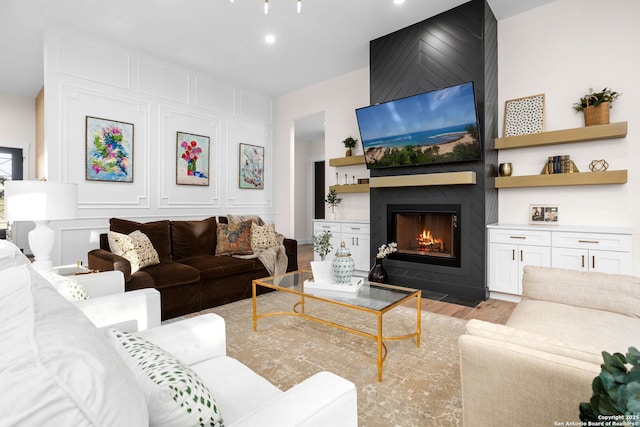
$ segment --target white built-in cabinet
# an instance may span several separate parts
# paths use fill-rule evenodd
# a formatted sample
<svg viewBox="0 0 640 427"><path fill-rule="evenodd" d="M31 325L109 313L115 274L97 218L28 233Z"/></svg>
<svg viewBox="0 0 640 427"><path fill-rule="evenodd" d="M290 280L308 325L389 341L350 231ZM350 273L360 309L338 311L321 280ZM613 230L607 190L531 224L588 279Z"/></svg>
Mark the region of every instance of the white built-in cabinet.
<svg viewBox="0 0 640 427"><path fill-rule="evenodd" d="M499 297L504 294L518 297L522 292L522 273L525 265L544 266L585 271L593 271L618 274L632 274L632 235L630 230L624 229L585 227L522 226L493 224L488 226L488 271L489 287L492 297Z"/></svg>
<svg viewBox="0 0 640 427"><path fill-rule="evenodd" d="M331 243L333 247L331 253L327 256L326 260L333 259L335 252L340 246L341 242L344 242L346 247L350 249L351 256L355 263L355 270L366 271L370 270L370 229L368 221L329 220L314 220L313 225L313 231L314 235L327 231L331 232ZM319 260L318 256L314 251L314 260Z"/></svg>

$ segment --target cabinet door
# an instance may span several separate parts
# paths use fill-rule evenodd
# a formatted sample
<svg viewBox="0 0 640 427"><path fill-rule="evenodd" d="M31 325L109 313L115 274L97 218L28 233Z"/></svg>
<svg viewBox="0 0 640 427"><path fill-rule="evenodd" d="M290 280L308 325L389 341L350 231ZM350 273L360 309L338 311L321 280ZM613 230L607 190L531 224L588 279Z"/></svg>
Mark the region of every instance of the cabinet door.
<svg viewBox="0 0 640 427"><path fill-rule="evenodd" d="M588 259L589 271L593 271L598 272L614 274L632 274L632 266L631 254L627 252L604 251L590 250Z"/></svg>
<svg viewBox="0 0 640 427"><path fill-rule="evenodd" d="M518 251L516 255L518 258L519 263L518 280L518 284L519 294L522 294L522 279L524 266L528 265L532 266L549 267L551 266L551 248L544 246L526 246L522 245L518 247Z"/></svg>
<svg viewBox="0 0 640 427"><path fill-rule="evenodd" d="M370 242L369 235L365 234L359 234L344 232L342 234L342 239L345 243L345 246L349 248L352 257L355 263L355 270L368 271L370 267L369 254L370 247L369 249Z"/></svg>
<svg viewBox="0 0 640 427"><path fill-rule="evenodd" d="M517 256L518 250L518 246L509 244L499 243L491 243L489 246L489 287L490 291L501 292L512 294L520 294L518 276L519 268L519 264Z"/></svg>
<svg viewBox="0 0 640 427"><path fill-rule="evenodd" d="M589 271L589 251L582 249L562 248L554 247L552 254L552 267L559 268L582 271Z"/></svg>

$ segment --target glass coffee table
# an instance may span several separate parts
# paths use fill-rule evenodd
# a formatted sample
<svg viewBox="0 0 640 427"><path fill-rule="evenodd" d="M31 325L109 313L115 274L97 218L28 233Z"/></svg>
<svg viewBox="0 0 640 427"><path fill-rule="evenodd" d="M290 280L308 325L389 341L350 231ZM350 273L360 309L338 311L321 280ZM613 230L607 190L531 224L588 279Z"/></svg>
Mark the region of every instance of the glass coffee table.
<svg viewBox="0 0 640 427"><path fill-rule="evenodd" d="M369 282L364 279L364 283L357 293L337 291L319 291L315 289L309 289L305 291L305 281L312 279L312 272L301 270L281 275L252 280L253 324L254 331L257 331L257 320L264 317L283 315L293 315L372 339L377 342L377 363L378 381L382 381L382 366L387 354L387 349L384 341L416 338L416 345L420 348L421 318L421 290ZM305 299L310 299L367 313L377 316L377 332L374 334L319 318L305 312ZM393 309L412 300L416 300L416 331L405 335L393 336L383 336L383 315ZM257 286L259 286L296 295L300 298L289 312L257 313Z"/></svg>

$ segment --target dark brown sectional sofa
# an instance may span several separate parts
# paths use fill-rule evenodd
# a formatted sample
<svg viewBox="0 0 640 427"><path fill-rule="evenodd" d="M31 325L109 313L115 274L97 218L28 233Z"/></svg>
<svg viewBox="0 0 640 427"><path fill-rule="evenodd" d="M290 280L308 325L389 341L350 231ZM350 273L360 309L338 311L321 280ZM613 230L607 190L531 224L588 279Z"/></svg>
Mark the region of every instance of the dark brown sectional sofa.
<svg viewBox="0 0 640 427"><path fill-rule="evenodd" d="M145 267L132 274L129 260L110 252L107 234L100 235L100 249L91 250L88 254L89 268L102 271L119 270L124 273L127 291L145 288L157 288L161 295L163 320L251 297L251 280L268 276L269 272L258 259L243 259L230 256L220 256L215 254L217 236L216 231L218 222L227 223L226 217L212 217L204 220L184 221L163 220L145 223L115 218L110 219L110 231L127 234L137 230L141 231L149 238L158 254L161 263ZM297 241L284 238L284 245L288 260L287 271L297 270Z"/></svg>

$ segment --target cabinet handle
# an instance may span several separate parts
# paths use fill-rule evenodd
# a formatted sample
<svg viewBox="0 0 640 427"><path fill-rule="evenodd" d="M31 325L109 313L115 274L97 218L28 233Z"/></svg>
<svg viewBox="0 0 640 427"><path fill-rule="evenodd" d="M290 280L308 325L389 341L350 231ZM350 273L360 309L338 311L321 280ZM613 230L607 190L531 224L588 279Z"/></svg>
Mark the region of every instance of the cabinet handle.
<svg viewBox="0 0 640 427"><path fill-rule="evenodd" d="M520 239L525 240L526 238L526 236L510 236L511 239Z"/></svg>
<svg viewBox="0 0 640 427"><path fill-rule="evenodd" d="M322 226L323 229L329 229L332 227L328 226L324 225L326 226Z"/></svg>
<svg viewBox="0 0 640 427"><path fill-rule="evenodd" d="M595 240L578 240L579 243L584 243L599 244L599 241Z"/></svg>
<svg viewBox="0 0 640 427"><path fill-rule="evenodd" d="M520 250L520 260L522 263L523 259L523 250Z"/></svg>
<svg viewBox="0 0 640 427"><path fill-rule="evenodd" d="M359 246L359 237L356 237L356 246Z"/></svg>
<svg viewBox="0 0 640 427"><path fill-rule="evenodd" d="M515 249L513 249L512 252L512 260L515 261Z"/></svg>
<svg viewBox="0 0 640 427"><path fill-rule="evenodd" d="M592 256L592 269L595 269L595 256Z"/></svg>
<svg viewBox="0 0 640 427"><path fill-rule="evenodd" d="M359 231L361 229L358 227L350 227L351 230L355 231Z"/></svg>
<svg viewBox="0 0 640 427"><path fill-rule="evenodd" d="M352 237L352 246L355 245L354 237Z"/></svg>
<svg viewBox="0 0 640 427"><path fill-rule="evenodd" d="M582 268L586 267L585 266L585 256L583 255L581 256L582 260Z"/></svg>

